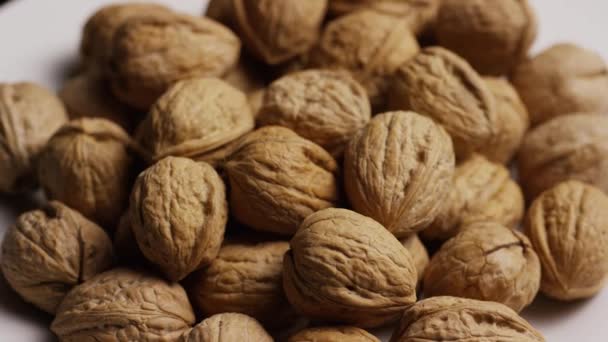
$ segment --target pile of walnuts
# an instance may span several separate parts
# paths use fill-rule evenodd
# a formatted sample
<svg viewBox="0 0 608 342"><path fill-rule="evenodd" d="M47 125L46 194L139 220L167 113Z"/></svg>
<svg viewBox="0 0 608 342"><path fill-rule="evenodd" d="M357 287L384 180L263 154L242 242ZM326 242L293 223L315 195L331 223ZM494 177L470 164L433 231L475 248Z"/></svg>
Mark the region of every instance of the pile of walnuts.
<svg viewBox="0 0 608 342"><path fill-rule="evenodd" d="M544 341L544 337L518 314L541 293L556 300L571 301L596 295L608 279L608 90L608 66L596 53L574 45L559 44L531 58L528 53L537 31L536 17L526 0L212 0L205 16L185 15L159 5L141 3L109 5L91 15L82 33L80 74L65 83L58 96L32 83L0 84L0 193L21 195L41 187L49 204L22 214L4 236L0 265L7 282L24 300L55 316L51 328L61 341L128 341L231 342L380 341L364 329L394 326L392 341Z"/></svg>

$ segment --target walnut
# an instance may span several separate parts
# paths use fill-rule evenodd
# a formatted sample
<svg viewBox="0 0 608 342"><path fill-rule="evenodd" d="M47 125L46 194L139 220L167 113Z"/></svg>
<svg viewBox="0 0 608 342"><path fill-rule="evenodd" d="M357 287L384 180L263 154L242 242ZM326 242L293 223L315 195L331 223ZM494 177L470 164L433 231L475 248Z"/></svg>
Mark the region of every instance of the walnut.
<svg viewBox="0 0 608 342"><path fill-rule="evenodd" d="M197 325L192 330L185 334L183 340L187 342L273 342L273 339L255 319L245 315L237 313L223 313L209 317Z"/></svg>
<svg viewBox="0 0 608 342"><path fill-rule="evenodd" d="M137 266L143 265L149 267L149 263L139 248L133 232L131 218L128 209L121 217L114 233L113 242L114 250L118 260L121 264Z"/></svg>
<svg viewBox="0 0 608 342"><path fill-rule="evenodd" d="M398 328L394 333L390 342L402 342L418 340L431 341L507 341L530 342L545 342L544 337L526 321L508 307L498 303L451 297L436 297L423 300L409 307L405 312Z"/></svg>
<svg viewBox="0 0 608 342"><path fill-rule="evenodd" d="M434 240L447 240L460 232L462 226L468 223L489 221L499 223L508 227L516 228L520 223L524 215L525 203L522 191L517 183L511 179L510 171L502 165L493 163L481 156L475 155L457 167L449 195L444 199L445 205L444 209L430 226L421 232L424 238Z"/></svg>
<svg viewBox="0 0 608 342"><path fill-rule="evenodd" d="M205 16L215 20L229 27L234 26L234 18L233 0L209 0L208 5L205 11Z"/></svg>
<svg viewBox="0 0 608 342"><path fill-rule="evenodd" d="M288 342L341 342L345 341L354 342L380 342L380 340L366 331L355 327L342 326L338 327L321 327L305 329L289 337Z"/></svg>
<svg viewBox="0 0 608 342"><path fill-rule="evenodd" d="M317 212L307 217L302 224L290 243L291 250L285 255L283 279L284 287L288 299L296 310L311 318L356 325L362 327L377 327L393 321L399 316L404 309L416 301L416 288L417 276L414 262L409 253L401 243L381 225L372 219L348 210L329 208Z"/></svg>
<svg viewBox="0 0 608 342"><path fill-rule="evenodd" d="M110 268L112 264L112 245L110 239L101 228L75 211L58 202L50 202L45 208L24 213L18 218L16 223L8 230L3 240L1 265L4 276L13 289L27 301L47 312L54 314L60 302L71 288Z"/></svg>
<svg viewBox="0 0 608 342"><path fill-rule="evenodd" d="M287 128L275 126L266 126L246 135L239 143L235 151L224 166L231 185L230 201L232 214L241 222L255 229L287 235L293 235L304 218L316 211L337 205L339 200L338 179L338 165L331 155L319 146L299 136Z"/></svg>
<svg viewBox="0 0 608 342"><path fill-rule="evenodd" d="M540 289L541 269L539 259L526 236L516 231L496 223L486 222L481 222L464 226L459 234L447 241L433 257L426 270L423 282L425 296L429 297L446 295L499 302L508 306L518 312L531 303Z"/></svg>
<svg viewBox="0 0 608 342"><path fill-rule="evenodd" d="M117 125L105 119L91 118L82 118L67 123L52 137L40 155L37 167L39 180L47 196L60 201L99 223L107 229L114 228L126 206L133 175L134 159L131 148L132 142L128 134Z"/></svg>
<svg viewBox="0 0 608 342"><path fill-rule="evenodd" d="M138 176L132 191L130 203L130 213L132 229L140 249L147 259L157 265L170 280L178 281L197 269L207 265L217 256L223 239L227 218L227 207L224 183L214 169L204 162L196 162L185 158L167 157L149 168Z"/></svg>
<svg viewBox="0 0 608 342"><path fill-rule="evenodd" d="M257 118L259 125L278 125L290 128L299 135L320 145L337 158L341 156L347 143L353 135L371 119L371 108L365 89L346 72L326 70L308 70L287 75L273 82L266 91L262 107Z"/></svg>
<svg viewBox="0 0 608 342"><path fill-rule="evenodd" d="M421 283L425 270L429 263L430 259L429 254L425 246L420 239L417 234L413 234L408 237L400 239L403 246L407 249L411 256L413 260L415 267L417 271L418 278L418 282Z"/></svg>
<svg viewBox="0 0 608 342"><path fill-rule="evenodd" d="M435 27L439 43L466 59L477 71L483 74L502 75L512 70L515 65L525 57L537 35L537 21L533 10L527 0L494 0L490 2L482 0L442 0Z"/></svg>
<svg viewBox="0 0 608 342"><path fill-rule="evenodd" d="M526 61L517 66L512 75L512 81L528 109L532 125L536 126L555 117L578 112L608 112L608 99L605 95L608 91L608 68L601 56L594 52L571 44L559 44L551 47L533 58Z"/></svg>
<svg viewBox="0 0 608 342"><path fill-rule="evenodd" d="M109 66L109 74L114 94L121 100L137 108L147 110L174 82L197 77L218 77L223 75L237 63L240 51L240 41L228 28L210 19L176 14L163 16L135 18L128 20L115 34Z"/></svg>
<svg viewBox="0 0 608 342"><path fill-rule="evenodd" d="M266 77L265 73L269 71L260 63L258 63L245 55L241 55L240 59L236 66L225 74L222 79L229 84L246 94L249 95L264 88L266 84Z"/></svg>
<svg viewBox="0 0 608 342"><path fill-rule="evenodd" d="M454 171L454 154L451 141L445 130L431 120L412 112L388 112L374 117L367 126L356 134L351 141L345 153L344 167L345 189L349 200L354 210L372 218L384 225L387 229L398 237L405 237L427 227L439 213L443 205L442 199L447 196Z"/></svg>
<svg viewBox="0 0 608 342"><path fill-rule="evenodd" d="M543 269L541 285L541 291L552 298L567 301L590 297L599 292L608 280L608 227L608 197L600 190L576 181L568 181L560 184L543 193L531 206L526 222L526 232L539 256Z"/></svg>
<svg viewBox="0 0 608 342"><path fill-rule="evenodd" d="M404 64L395 74L393 83L390 93L390 108L405 110L411 110L430 117L444 127L452 137L456 154L459 159L465 159L469 154L482 148L493 142L497 134L498 118L497 108L494 97L480 76L461 58L449 51L438 47L431 47L424 50L409 62Z"/></svg>
<svg viewBox="0 0 608 342"><path fill-rule="evenodd" d="M99 341L177 341L195 321L194 313L183 288L178 283L169 283L150 274L120 268L103 273L76 287L67 295L59 307L51 328L62 342Z"/></svg>
<svg viewBox="0 0 608 342"><path fill-rule="evenodd" d="M529 133L525 138L519 153L519 175L528 199L532 200L542 192L566 180L577 180L588 183L608 192L608 179L604 175L608 173L608 116L597 114L576 114L556 118L538 127Z"/></svg>
<svg viewBox="0 0 608 342"><path fill-rule="evenodd" d="M56 130L67 121L67 114L59 99L46 89L31 83L16 83L12 84L0 83L0 139L1 143L0 148L0 193L11 193L20 192L32 188L35 183L34 170L34 164L38 154Z"/></svg>
<svg viewBox="0 0 608 342"><path fill-rule="evenodd" d="M407 26L406 21L396 19L367 10L363 10L335 19L327 25L316 47L310 51L310 67L324 68L343 69L350 71L356 79L365 87L373 107L378 111L386 105L386 94L390 87L390 77L401 65L416 55L419 51L419 46L414 36Z"/></svg>

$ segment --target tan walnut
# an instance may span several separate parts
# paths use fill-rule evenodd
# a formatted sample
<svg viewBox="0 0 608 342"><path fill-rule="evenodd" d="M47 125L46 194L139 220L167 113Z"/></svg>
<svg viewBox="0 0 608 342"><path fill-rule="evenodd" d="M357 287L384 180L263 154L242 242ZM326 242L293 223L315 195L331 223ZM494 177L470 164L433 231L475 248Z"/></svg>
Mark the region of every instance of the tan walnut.
<svg viewBox="0 0 608 342"><path fill-rule="evenodd" d="M59 304L71 288L110 268L113 262L112 243L104 230L75 211L58 202L50 202L45 208L24 213L18 218L16 223L8 230L3 240L1 265L4 276L13 289L27 301L49 313L54 314Z"/></svg>
<svg viewBox="0 0 608 342"><path fill-rule="evenodd" d="M418 278L418 282L420 283L424 275L425 270L429 263L430 259L429 254L425 246L420 239L417 234L412 234L411 236L404 238L400 239L403 246L407 249L410 254L412 258L417 271Z"/></svg>
<svg viewBox="0 0 608 342"><path fill-rule="evenodd" d="M224 183L215 170L208 164L177 157L167 157L152 166L138 176L132 191L130 203L130 214L133 233L144 256L159 267L170 280L179 281L195 270L207 265L217 256L223 239L227 218L227 204Z"/></svg>
<svg viewBox="0 0 608 342"><path fill-rule="evenodd" d="M327 70L308 70L287 75L273 82L266 91L262 107L257 118L258 125L277 125L290 128L299 135L320 145L333 155L337 157L341 156L347 143L353 135L371 119L371 108L365 89L346 72Z"/></svg>
<svg viewBox="0 0 608 342"><path fill-rule="evenodd" d="M47 89L31 83L16 83L12 84L0 83L0 193L12 193L21 192L32 188L35 183L35 164L38 154L50 138L67 120L67 113L60 100Z"/></svg>
<svg viewBox="0 0 608 342"><path fill-rule="evenodd" d="M337 205L339 200L338 179L338 165L332 156L319 146L299 136L289 129L277 126L268 126L259 129L245 136L225 165L231 188L230 201L232 214L241 222L257 230L268 231L285 235L293 235L304 218L316 211Z"/></svg>
<svg viewBox="0 0 608 342"><path fill-rule="evenodd" d="M381 225L370 218L345 209L328 208L317 212L307 217L289 244L291 248L285 256L284 263L283 283L287 297L296 310L313 319L344 323L362 327L377 327L393 321L399 316L404 309L416 301L416 291L417 275L413 259L405 247Z"/></svg>
<svg viewBox="0 0 608 342"><path fill-rule="evenodd" d="M350 203L354 210L376 220L398 237L405 237L427 227L439 213L443 205L442 199L448 195L454 171L454 153L451 140L445 130L428 118L412 112L389 112L375 116L366 127L358 132L351 141L345 153L344 166L345 189Z"/></svg>
<svg viewBox="0 0 608 342"><path fill-rule="evenodd" d="M51 328L61 342L102 341L177 341L191 326L196 319L185 291L179 284L165 281L150 274L119 268L98 275L70 291L59 307Z"/></svg>
<svg viewBox="0 0 608 342"><path fill-rule="evenodd" d="M534 251L527 237L519 232L496 223L486 222L481 222L462 227L462 231L452 239L448 240L432 258L426 270L423 282L424 292L427 297L440 296L452 296L491 301L502 303L519 312L532 302L539 290L541 277L541 266L538 257Z"/></svg>
<svg viewBox="0 0 608 342"><path fill-rule="evenodd" d="M576 181L568 181L560 184L545 192L535 200L529 211L526 223L526 232L539 256L542 266L541 291L548 296L561 300L567 301L591 297L601 290L608 279L608 219L608 197L600 190Z"/></svg>
<svg viewBox="0 0 608 342"><path fill-rule="evenodd" d="M380 340L366 331L360 328L345 326L340 326L338 327L321 327L305 329L289 337L288 342L342 342L346 341L353 342L380 342Z"/></svg>
<svg viewBox="0 0 608 342"><path fill-rule="evenodd" d="M262 325L253 318L239 313L223 313L209 317L197 325L183 336L182 341L187 342L273 342L274 340L263 327Z"/></svg>
<svg viewBox="0 0 608 342"><path fill-rule="evenodd" d="M526 321L508 307L498 303L451 297L433 297L419 302L409 307L405 312L398 328L394 333L390 342L406 342L419 340L430 341L503 341L534 342L545 342L544 337Z"/></svg>

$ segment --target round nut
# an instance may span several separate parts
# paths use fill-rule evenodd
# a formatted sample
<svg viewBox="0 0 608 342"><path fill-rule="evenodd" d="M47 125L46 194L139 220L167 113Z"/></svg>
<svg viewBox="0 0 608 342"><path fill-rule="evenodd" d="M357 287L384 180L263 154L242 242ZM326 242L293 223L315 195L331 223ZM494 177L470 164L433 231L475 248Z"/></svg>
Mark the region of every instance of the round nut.
<svg viewBox="0 0 608 342"><path fill-rule="evenodd" d="M289 128L299 135L320 145L333 155L337 157L341 156L347 143L353 135L371 119L371 107L364 88L346 72L326 70L308 70L287 75L273 82L266 91L262 107L257 118L259 125L277 125Z"/></svg>
<svg viewBox="0 0 608 342"><path fill-rule="evenodd" d="M241 222L255 229L287 235L293 235L302 221L309 215L319 210L337 205L339 200L338 179L338 165L331 155L317 145L299 136L287 128L275 126L266 126L246 135L238 144L237 148L224 166L229 178L231 187L231 213Z"/></svg>
<svg viewBox="0 0 608 342"><path fill-rule="evenodd" d="M316 212L305 219L290 243L291 250L285 255L284 263L283 284L288 299L295 309L305 315L314 319L338 322L364 327L377 327L393 321L399 316L404 309L416 301L416 291L417 275L415 265L409 253L401 243L381 225L372 219L348 210L331 208Z"/></svg>
<svg viewBox="0 0 608 342"><path fill-rule="evenodd" d="M342 326L340 327L322 327L305 329L289 337L288 342L308 342L312 341L317 342L341 342L345 341L354 342L380 342L380 340L366 331L355 327Z"/></svg>
<svg viewBox="0 0 608 342"><path fill-rule="evenodd" d="M179 281L195 270L207 265L217 256L223 239L227 218L227 207L224 182L210 165L203 162L196 162L185 158L167 157L140 174L134 185L130 202L130 214L133 233L142 252L147 259L158 266L170 280Z"/></svg>
<svg viewBox="0 0 608 342"><path fill-rule="evenodd" d="M525 58L537 34L537 21L533 10L527 0L496 0L489 2L482 0L442 0L435 26L439 44L463 57L481 74L502 75L512 70L518 62Z"/></svg>
<svg viewBox="0 0 608 342"><path fill-rule="evenodd" d="M35 183L34 166L37 155L57 129L67 121L67 114L60 100L48 90L32 83L18 83L12 84L0 83L0 141L4 142L0 146L0 193L12 193L19 192L32 188Z"/></svg>
<svg viewBox="0 0 608 342"><path fill-rule="evenodd" d="M104 230L75 211L58 202L50 202L44 209L30 211L19 216L16 223L8 230L3 240L1 265L4 276L13 289L25 300L53 315L60 303L71 288L110 268L112 264L112 244Z"/></svg>
<svg viewBox="0 0 608 342"><path fill-rule="evenodd" d="M541 267L538 257L534 251L527 237L516 231L496 223L476 223L462 227L462 232L446 242L432 258L426 270L423 282L424 292L427 297L440 296L452 296L491 301L502 303L519 312L532 302L539 290L541 275Z"/></svg>
<svg viewBox="0 0 608 342"><path fill-rule="evenodd" d="M413 260L415 267L417 271L418 279L419 284L422 280L423 276L427 266L428 266L430 259L429 254L426 248L416 233L410 236L405 238L400 239L403 246L407 249L411 256Z"/></svg>
<svg viewBox="0 0 608 342"><path fill-rule="evenodd" d="M205 12L205 16L215 20L229 27L235 26L233 24L234 19L233 17L234 11L233 4L233 0L210 0L207 7Z"/></svg>
<svg viewBox="0 0 608 342"><path fill-rule="evenodd" d="M526 232L539 256L542 266L541 291L548 296L561 300L567 301L591 297L600 291L608 279L608 223L608 197L600 190L576 181L562 183L544 193L536 199L530 209L526 222Z"/></svg>
<svg viewBox="0 0 608 342"><path fill-rule="evenodd" d="M97 341L176 341L188 330L195 320L194 313L183 288L178 283L170 283L149 274L119 268L100 274L69 292L59 307L51 328L62 342Z"/></svg>
<svg viewBox="0 0 608 342"><path fill-rule="evenodd" d="M223 313L209 317L194 327L191 331L184 335L183 341L188 342L206 342L210 341L223 342L273 342L274 340L262 326L261 324L251 317L237 313Z"/></svg>
<svg viewBox="0 0 608 342"><path fill-rule="evenodd" d="M354 210L378 221L399 238L408 236L428 226L439 213L443 205L442 199L448 195L454 171L454 154L451 140L445 130L431 120L412 112L388 112L374 117L367 126L356 134L351 141L345 153L344 167L345 189L349 200Z"/></svg>

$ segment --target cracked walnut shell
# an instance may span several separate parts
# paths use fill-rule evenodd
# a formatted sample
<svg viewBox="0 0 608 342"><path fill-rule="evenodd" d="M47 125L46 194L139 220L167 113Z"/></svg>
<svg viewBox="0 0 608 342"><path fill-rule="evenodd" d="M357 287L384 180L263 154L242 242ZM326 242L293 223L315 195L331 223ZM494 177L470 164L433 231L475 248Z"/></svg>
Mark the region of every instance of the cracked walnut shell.
<svg viewBox="0 0 608 342"><path fill-rule="evenodd" d="M341 342L345 341L354 342L380 342L380 340L366 331L360 328L345 326L338 327L325 327L309 328L301 331L289 337L288 342Z"/></svg>
<svg viewBox="0 0 608 342"><path fill-rule="evenodd" d="M183 337L183 342L273 342L274 340L263 327L261 324L251 317L237 313L223 313L209 317L197 325Z"/></svg>

